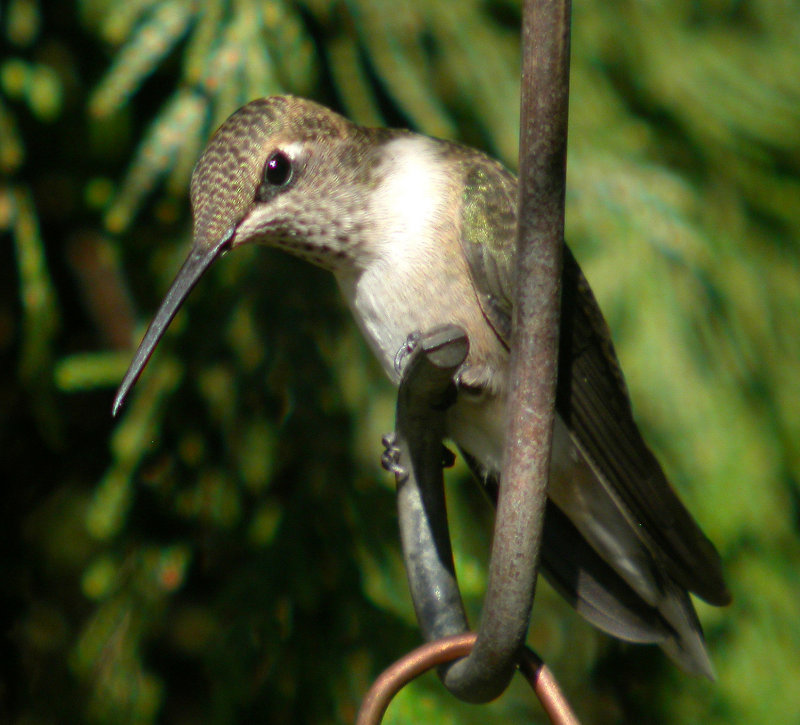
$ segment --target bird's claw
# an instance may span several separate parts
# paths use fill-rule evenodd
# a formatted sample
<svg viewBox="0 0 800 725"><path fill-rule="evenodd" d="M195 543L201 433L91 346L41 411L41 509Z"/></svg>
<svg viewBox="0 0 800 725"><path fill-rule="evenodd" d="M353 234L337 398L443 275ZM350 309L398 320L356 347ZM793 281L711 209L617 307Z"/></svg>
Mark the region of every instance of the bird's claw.
<svg viewBox="0 0 800 725"><path fill-rule="evenodd" d="M394 361L394 367L397 374L401 376L409 358L416 348L421 338L421 333L417 331L409 334L405 342L396 353Z"/></svg>
<svg viewBox="0 0 800 725"><path fill-rule="evenodd" d="M393 431L382 436L382 442L384 446L384 451L381 456L381 466L390 473L394 473L399 484L408 479L408 471L399 463L400 453L400 449L397 444L397 433Z"/></svg>
<svg viewBox="0 0 800 725"><path fill-rule="evenodd" d="M397 444L397 433L393 431L382 436L382 443L384 447L384 451L381 456L381 465L387 471L396 475L400 483L408 478L408 470L399 463L400 453L400 449ZM441 464L443 468L450 468L455 464L456 458L456 454L443 444L441 450Z"/></svg>

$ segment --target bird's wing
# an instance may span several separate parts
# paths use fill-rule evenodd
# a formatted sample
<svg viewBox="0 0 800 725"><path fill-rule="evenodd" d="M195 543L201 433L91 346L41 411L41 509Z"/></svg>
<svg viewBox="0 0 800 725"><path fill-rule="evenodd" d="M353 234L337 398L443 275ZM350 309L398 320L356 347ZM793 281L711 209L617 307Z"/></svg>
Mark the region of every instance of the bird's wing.
<svg viewBox="0 0 800 725"><path fill-rule="evenodd" d="M553 587L588 621L609 634L630 642L659 644L685 671L713 678L713 669L705 648L701 627L686 591L672 582L662 581L658 601L647 602L637 590L598 554L559 507L548 499L544 522L541 556L542 571ZM496 506L498 494L498 482L495 476L483 470L477 460L462 450L462 454L473 472L482 483L489 498Z"/></svg>
<svg viewBox="0 0 800 725"><path fill-rule="evenodd" d="M513 256L516 225L516 184L513 176L500 165L486 157L470 164L465 169L465 179L461 213L461 230L460 239L481 308L488 321L507 348L510 340L513 291Z"/></svg>
<svg viewBox="0 0 800 725"><path fill-rule="evenodd" d="M676 495L643 439L634 420L629 397L607 326L593 294L570 250L565 247L562 283L562 305L557 398L557 410L569 430L572 441L594 471L597 485L603 487L646 547L658 567L663 569L675 583L713 604L724 605L730 601L718 553ZM516 189L515 177L489 159L469 165L463 202L461 241L483 313L505 346L510 344L513 290Z"/></svg>

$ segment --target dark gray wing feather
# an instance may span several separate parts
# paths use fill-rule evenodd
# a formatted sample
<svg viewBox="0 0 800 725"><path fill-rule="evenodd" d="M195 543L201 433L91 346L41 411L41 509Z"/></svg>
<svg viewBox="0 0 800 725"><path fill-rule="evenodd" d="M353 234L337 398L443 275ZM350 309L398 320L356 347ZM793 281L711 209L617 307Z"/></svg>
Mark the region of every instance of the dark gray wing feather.
<svg viewBox="0 0 800 725"><path fill-rule="evenodd" d="M676 583L714 605L726 605L730 600L718 553L681 502L667 480L658 462L644 441L634 420L627 392L606 324L590 289L571 253L566 249L562 282L562 318L557 409L584 455L592 462L604 485L610 486L629 512L641 537L657 561L664 566Z"/></svg>
<svg viewBox="0 0 800 725"><path fill-rule="evenodd" d="M611 566L601 558L562 511L548 499L545 516L541 555L542 572L550 583L581 616L598 628L625 641L660 645L677 664L690 673L713 678L713 669L704 645L702 630L687 592L664 578L658 603L652 606ZM474 458L462 450L462 454L492 502L496 506L498 493L498 479L483 470Z"/></svg>
<svg viewBox="0 0 800 725"><path fill-rule="evenodd" d="M656 610L646 603L647 593L638 591L596 553L563 513L549 503L542 563L549 577L585 617L600 627L624 639L657 641L689 670L709 672L698 621L685 590L691 591L714 605L726 605L730 600L718 553L676 495L640 433L634 419L629 398L606 323L585 278L570 251L565 247L562 287L562 310L557 399L557 409L575 444L594 470L597 482L615 502L649 554L650 570L641 579L657 580L662 593ZM466 169L463 205L462 244L483 313L503 344L509 346L511 331L516 184L514 177L499 165L483 156L471 159Z"/></svg>

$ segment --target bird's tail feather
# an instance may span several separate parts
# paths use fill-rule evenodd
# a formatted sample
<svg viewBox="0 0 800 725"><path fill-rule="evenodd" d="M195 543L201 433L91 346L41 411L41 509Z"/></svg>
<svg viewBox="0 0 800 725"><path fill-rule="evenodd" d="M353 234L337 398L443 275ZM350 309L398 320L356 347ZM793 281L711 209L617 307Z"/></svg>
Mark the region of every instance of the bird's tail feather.
<svg viewBox="0 0 800 725"><path fill-rule="evenodd" d="M705 647L701 626L688 595L684 590L668 581L662 582L662 593L657 606L651 606L631 588L629 584L596 553L562 511L548 500L544 527L541 558L543 573L554 587L587 621L610 634L626 641L659 644L676 663L688 672L713 679L713 669Z"/></svg>

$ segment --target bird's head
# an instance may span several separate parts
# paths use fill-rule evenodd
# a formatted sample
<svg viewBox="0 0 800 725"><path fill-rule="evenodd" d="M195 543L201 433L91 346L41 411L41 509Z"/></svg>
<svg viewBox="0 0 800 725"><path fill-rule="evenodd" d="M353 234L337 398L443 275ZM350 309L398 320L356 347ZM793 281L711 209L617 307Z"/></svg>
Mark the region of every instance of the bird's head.
<svg viewBox="0 0 800 725"><path fill-rule="evenodd" d="M366 217L361 190L370 184L373 166L367 158L374 148L374 136L380 132L363 129L316 103L299 98L278 96L250 102L227 119L213 136L194 169L190 188L194 222L192 247L148 329L121 384L112 408L115 416L179 308L201 276L223 252L250 242L279 247L323 267L334 269L355 265Z"/></svg>

